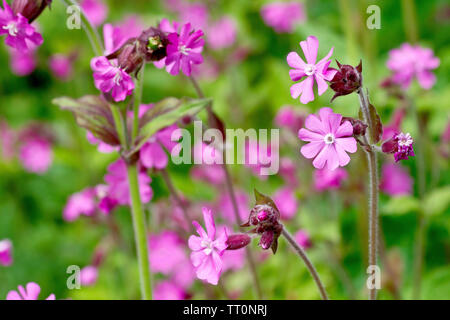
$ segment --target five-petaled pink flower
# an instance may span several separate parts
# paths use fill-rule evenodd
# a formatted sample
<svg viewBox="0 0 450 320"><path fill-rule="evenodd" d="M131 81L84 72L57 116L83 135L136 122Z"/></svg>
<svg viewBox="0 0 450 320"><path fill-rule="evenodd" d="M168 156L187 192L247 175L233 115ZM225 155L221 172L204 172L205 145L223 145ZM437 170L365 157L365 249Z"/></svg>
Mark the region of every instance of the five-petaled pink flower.
<svg viewBox="0 0 450 320"><path fill-rule="evenodd" d="M306 64L296 52L290 52L287 57L288 65L293 68L288 72L292 81L298 81L306 77L304 80L291 86L291 96L296 100L301 94L300 102L304 104L314 100L314 95L313 91L314 79L317 84L318 94L321 95L327 90L328 86L326 82L332 80L337 71L333 69L328 68L332 60L327 60L331 57L334 47L329 52L323 59L316 63L319 43L317 38L313 36L309 36L306 41L301 41L300 44L306 58Z"/></svg>
<svg viewBox="0 0 450 320"><path fill-rule="evenodd" d="M111 92L112 97L116 102L125 100L128 95L131 95L134 89L134 83L130 75L124 70L117 66L117 62L114 60L109 60L103 56L96 57L91 60L91 67L94 72L93 75L96 88L105 93Z"/></svg>
<svg viewBox="0 0 450 320"><path fill-rule="evenodd" d="M275 2L263 6L261 10L261 14L264 21L267 25L271 27L278 33L290 33L293 31L295 24L305 21L305 12L304 7L302 3L294 2Z"/></svg>
<svg viewBox="0 0 450 320"><path fill-rule="evenodd" d="M175 32L168 35L169 44L167 47L167 51L166 64L168 72L173 75L177 75L181 69L186 76L190 76L191 74L193 64L199 64L203 62L203 58L201 54L204 44L204 39L200 39L203 35L203 31L199 30L195 31L191 30L191 24L187 22L181 29L180 34Z"/></svg>
<svg viewBox="0 0 450 320"><path fill-rule="evenodd" d="M408 43L404 43L400 48L394 49L389 52L389 58L387 62L387 67L393 72L392 81L401 85L405 90L409 87L414 76L416 77L420 86L425 89L430 89L436 81L436 77L431 71L439 66L440 62L439 58L435 57L432 50L429 48L423 48L417 45L413 46Z"/></svg>
<svg viewBox="0 0 450 320"><path fill-rule="evenodd" d="M19 13L16 16L6 1L7 0L3 0L3 11L0 7L0 35L7 35L5 42L7 45L11 47L21 51L25 51L32 47L41 45L43 41L42 35L36 31L36 30L33 26L29 24L28 20L23 15Z"/></svg>
<svg viewBox="0 0 450 320"><path fill-rule="evenodd" d="M12 242L8 239L3 239L5 240L0 240L0 266L9 266L12 264L13 260L11 252L12 250Z"/></svg>
<svg viewBox="0 0 450 320"><path fill-rule="evenodd" d="M221 235L216 238L216 229L211 210L205 207L203 209L203 215L207 232L202 227L197 221L192 221L195 227L199 236L191 235L188 242L190 250L193 250L190 257L198 278L202 280L205 280L211 284L217 285L223 266L222 256L227 247L227 235L225 229Z"/></svg>
<svg viewBox="0 0 450 320"><path fill-rule="evenodd" d="M354 153L357 149L357 145L356 141L353 137L353 128L350 122L345 120L341 125L342 115L333 113L332 108L322 108L319 112L319 119L314 115L309 115L304 122L307 129L303 128L299 130L298 136L301 140L310 142L301 148L301 152L306 158L310 159L315 157L313 164L315 168L320 169L324 168L326 163L329 170L334 170L338 167L347 165L351 159L346 152Z"/></svg>
<svg viewBox="0 0 450 320"><path fill-rule="evenodd" d="M23 286L19 285L18 287L18 291L11 290L7 295L6 301L7 300L37 300L41 290L39 285L33 282L31 282L26 285L26 290ZM52 294L50 296L45 299L47 300L55 300L55 296L56 295Z"/></svg>

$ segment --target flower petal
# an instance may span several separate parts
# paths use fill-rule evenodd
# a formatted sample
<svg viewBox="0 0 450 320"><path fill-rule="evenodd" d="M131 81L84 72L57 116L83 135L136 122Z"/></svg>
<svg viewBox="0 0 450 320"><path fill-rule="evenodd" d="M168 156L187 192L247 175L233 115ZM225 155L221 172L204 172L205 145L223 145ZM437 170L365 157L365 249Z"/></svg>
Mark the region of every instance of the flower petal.
<svg viewBox="0 0 450 320"><path fill-rule="evenodd" d="M317 38L313 36L308 36L306 41L302 41L300 42L300 46L301 46L307 61L310 64L315 64L317 56L318 48L319 43Z"/></svg>
<svg viewBox="0 0 450 320"><path fill-rule="evenodd" d="M304 141L323 141L324 136L321 134L307 130L308 129L301 128L298 133L298 138Z"/></svg>
<svg viewBox="0 0 450 320"><path fill-rule="evenodd" d="M323 148L314 160L313 162L313 166L318 169L322 169L325 165L325 164L328 159L329 155L329 151L330 145L324 144Z"/></svg>
<svg viewBox="0 0 450 320"><path fill-rule="evenodd" d="M324 142L325 141L313 141L303 146L300 151L301 151L301 153L305 158L310 159L314 157L326 146Z"/></svg>
<svg viewBox="0 0 450 320"><path fill-rule="evenodd" d="M287 57L287 62L290 67L296 69L304 69L305 63L301 58L296 52L290 52Z"/></svg>
<svg viewBox="0 0 450 320"><path fill-rule="evenodd" d="M338 144L347 152L353 153L356 152L357 148L357 144L356 140L352 137L348 137L344 138L337 138L335 139L335 143Z"/></svg>

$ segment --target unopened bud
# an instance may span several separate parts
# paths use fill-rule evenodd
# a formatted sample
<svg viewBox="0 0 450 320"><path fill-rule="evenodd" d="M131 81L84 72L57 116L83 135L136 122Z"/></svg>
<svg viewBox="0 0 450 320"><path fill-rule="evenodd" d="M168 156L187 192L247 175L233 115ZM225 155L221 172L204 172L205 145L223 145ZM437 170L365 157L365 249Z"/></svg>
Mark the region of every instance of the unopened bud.
<svg viewBox="0 0 450 320"><path fill-rule="evenodd" d="M235 234L228 236L227 243L227 250L235 250L240 249L248 245L251 241L251 237L246 234Z"/></svg>
<svg viewBox="0 0 450 320"><path fill-rule="evenodd" d="M166 52L166 48L169 43L168 39L166 34L157 28L151 27L142 32L138 39L141 45L140 47L141 51L147 62L154 61L158 61L166 57L167 53Z"/></svg>
<svg viewBox="0 0 450 320"><path fill-rule="evenodd" d="M341 125L342 124L346 121L349 121L351 124L353 128L353 135L358 136L360 136L365 135L368 125L363 122L363 121L349 117L343 117L341 121Z"/></svg>
<svg viewBox="0 0 450 320"><path fill-rule="evenodd" d="M12 2L11 9L15 15L20 14L26 18L27 18L29 23L33 22L43 11L44 9L52 3L52 0L15 0Z"/></svg>
<svg viewBox="0 0 450 320"><path fill-rule="evenodd" d="M330 81L330 85L331 89L335 91L335 95L333 96L332 101L339 96L347 95L358 90L361 86L362 79L361 75L362 69L362 62L360 62L358 66L354 67L350 65L341 65L337 60L336 62L339 68L333 79Z"/></svg>

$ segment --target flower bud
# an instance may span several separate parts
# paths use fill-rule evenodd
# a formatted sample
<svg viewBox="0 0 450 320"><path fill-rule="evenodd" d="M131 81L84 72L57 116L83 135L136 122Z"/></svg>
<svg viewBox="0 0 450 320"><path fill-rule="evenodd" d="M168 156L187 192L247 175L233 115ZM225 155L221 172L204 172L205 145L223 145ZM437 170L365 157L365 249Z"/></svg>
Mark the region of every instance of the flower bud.
<svg viewBox="0 0 450 320"><path fill-rule="evenodd" d="M118 66L122 69L129 74L137 73L141 68L144 62L144 58L140 50L139 51L140 43L134 38L132 38L127 41L118 49L114 52L105 57L110 60L114 59L118 59Z"/></svg>
<svg viewBox="0 0 450 320"><path fill-rule="evenodd" d="M363 121L349 117L343 117L341 121L341 125L342 124L346 121L349 121L351 124L353 128L353 135L357 136L361 136L365 135L368 125L363 122Z"/></svg>
<svg viewBox="0 0 450 320"><path fill-rule="evenodd" d="M278 242L278 238L280 235L283 228L282 224L280 222L280 213L273 200L255 190L256 205L251 211L247 222L241 226L244 227L255 226L250 232L261 235L260 246L265 250L271 248L274 254L276 253Z"/></svg>
<svg viewBox="0 0 450 320"><path fill-rule="evenodd" d="M35 20L43 11L48 4L49 8L53 0L14 0L11 6L13 12L16 16L19 13L26 18L27 18L29 23Z"/></svg>
<svg viewBox="0 0 450 320"><path fill-rule="evenodd" d="M330 81L330 85L331 89L335 91L335 94L331 100L332 101L339 96L347 95L358 90L361 86L362 79L361 75L362 69L362 60L358 66L354 67L350 65L341 65L336 59L336 62L339 68L333 79Z"/></svg>
<svg viewBox="0 0 450 320"><path fill-rule="evenodd" d="M240 249L248 245L251 241L251 237L246 234L235 234L228 236L227 243L227 250L235 250Z"/></svg>

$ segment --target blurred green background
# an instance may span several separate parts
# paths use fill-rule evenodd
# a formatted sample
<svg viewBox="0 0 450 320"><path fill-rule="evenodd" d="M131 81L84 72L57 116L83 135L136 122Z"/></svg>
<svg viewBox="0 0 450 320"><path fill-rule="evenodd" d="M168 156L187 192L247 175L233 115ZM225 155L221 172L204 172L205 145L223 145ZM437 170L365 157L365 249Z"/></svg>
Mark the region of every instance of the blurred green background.
<svg viewBox="0 0 450 320"><path fill-rule="evenodd" d="M298 43L309 35L315 35L320 41L318 57L322 57L334 46L333 58L347 64L357 64L362 58L364 79L373 103L386 124L399 103L380 88L379 83L390 74L385 65L390 50L416 38L419 44L433 49L441 64L435 71L437 83L429 92L423 92L415 83L408 93L414 100L420 116L427 121L425 136L426 192L424 200L419 200L416 183L413 195L395 198L382 194L380 206L381 223L387 258L398 273L401 298L410 299L412 292L413 249L419 208L423 207L427 220L422 292L423 299L450 299L450 293L450 178L449 161L439 155L440 137L449 120L450 86L448 82L450 72L449 1L415 1L416 15L414 21L405 21L402 4L409 1L375 1L381 9L381 30L369 30L365 27L366 9L373 1L305 1L307 21L297 26L292 34L278 34L264 24L259 9L269 1L211 1L210 16L230 15L237 21L237 40L232 49L205 52L226 66L215 80L198 80L206 95L214 98L214 108L230 128L272 128L274 117L281 106L288 104L313 112L328 105L333 93L331 89L305 106L290 97L287 56L290 51L301 52ZM14 264L10 267L0 267L0 299L6 297L7 292L31 281L37 282L42 288L42 297L54 292L57 298L90 299L139 299L137 263L134 253L131 221L128 208L121 208L113 214L130 249L114 248L101 268L99 280L96 286L68 291L66 267L73 264L82 266L89 265L94 248L109 231L108 226L86 219L79 219L71 224L62 220L62 211L70 195L86 187L101 183L107 167L118 156L101 154L85 138L85 130L77 127L71 114L51 104L52 99L59 96L79 97L86 94L96 94L89 62L93 54L83 30L67 30L65 7L58 1L54 1L51 11L47 9L38 20L45 42L37 51L38 63L36 70L27 77L16 77L9 69L9 57L5 44L0 47L0 117L16 130L35 120L48 124L54 134L54 162L47 173L38 175L25 172L17 161L0 163L0 239L9 238L13 242ZM362 186L365 173L365 155L358 151L348 167L349 177L343 190L336 192L315 193L310 191L312 170L310 162L300 158L299 149L301 144L295 145L282 146L281 153L301 162L302 169L299 173L301 184L296 193L300 204L297 215L286 227L293 232L301 227L309 232L314 246L308 251L324 281L332 299L365 298L367 247L367 210ZM257 265L266 299L318 299L318 293L305 267L281 240L278 253ZM174 77L149 65L145 74L144 103L155 102L167 96L195 96L195 92L184 76ZM108 22L117 22L130 14L138 14L146 26L156 25L161 18L177 19L160 1L112 1L106 1L109 6ZM194 201L212 201L218 196L208 185L198 182L193 183L188 174L190 167L171 165L169 169L177 186L186 197ZM271 194L284 183L276 176L263 181L253 177L248 169L236 165L231 168L235 183L250 195L254 187L267 194ZM74 66L74 74L70 82L62 82L52 76L48 67L48 57L55 53L69 54L75 50L79 55ZM226 276L225 281L229 291L240 290L243 298L254 298L250 277L244 269ZM358 100L355 94L336 99L332 104L334 111L348 116L357 116ZM155 196L148 207L150 213L155 202L168 197L168 192L158 174L152 176ZM403 131L418 135L413 114L409 113L403 123ZM236 64L231 63L233 49L246 48L249 53L246 59ZM204 288L197 281L190 291L194 299L205 298ZM402 163L416 181L416 157ZM383 288L380 292L380 299L394 299L392 292Z"/></svg>

